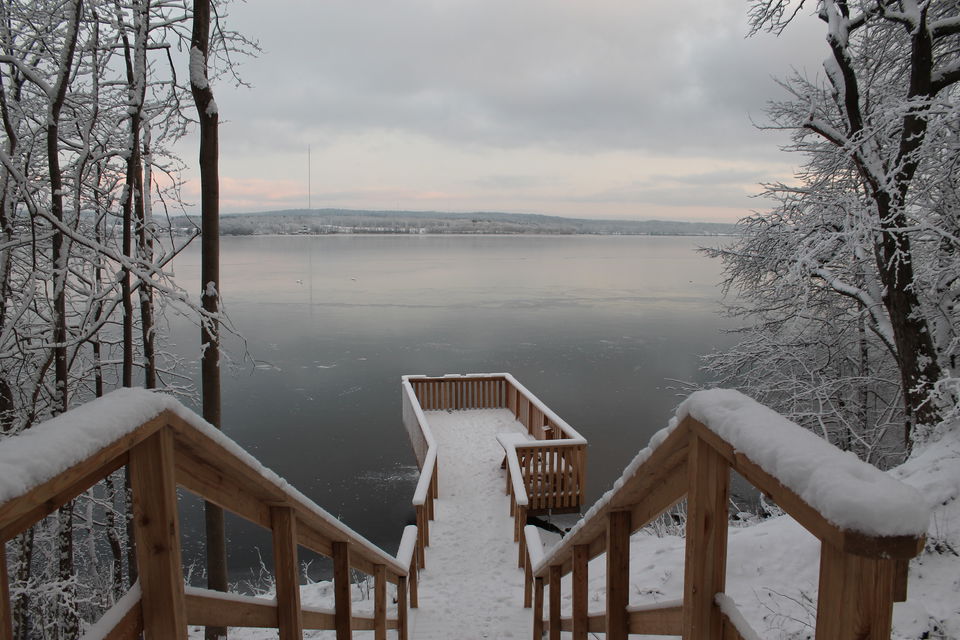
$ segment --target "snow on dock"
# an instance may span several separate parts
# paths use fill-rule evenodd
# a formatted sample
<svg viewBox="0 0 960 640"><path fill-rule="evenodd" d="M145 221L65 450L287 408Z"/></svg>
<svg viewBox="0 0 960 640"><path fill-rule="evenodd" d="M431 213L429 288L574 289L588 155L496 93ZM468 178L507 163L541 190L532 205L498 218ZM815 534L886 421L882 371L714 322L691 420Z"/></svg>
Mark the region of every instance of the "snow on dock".
<svg viewBox="0 0 960 640"><path fill-rule="evenodd" d="M504 493L504 476L499 466L505 455L496 437L499 433L527 432L508 409L426 411L425 415L438 445L440 489L426 553L426 568L420 574L420 608L412 611L410 631L412 640L463 638L527 638L532 627L531 610L523 608L523 571L517 567L517 549L513 539L513 522L509 515L509 499Z"/></svg>

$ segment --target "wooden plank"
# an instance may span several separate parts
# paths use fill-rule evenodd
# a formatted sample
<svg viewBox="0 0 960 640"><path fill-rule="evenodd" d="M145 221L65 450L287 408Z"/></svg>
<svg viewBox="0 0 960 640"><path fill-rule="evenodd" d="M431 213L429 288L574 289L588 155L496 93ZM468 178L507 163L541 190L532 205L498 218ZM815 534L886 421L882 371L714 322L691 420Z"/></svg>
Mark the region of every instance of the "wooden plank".
<svg viewBox="0 0 960 640"><path fill-rule="evenodd" d="M689 485L687 512L684 581L684 615L683 634L685 638L720 638L722 631L721 612L714 602L715 594L724 592L727 550L729 482L729 464L723 456L695 434L691 433L688 463Z"/></svg>
<svg viewBox="0 0 960 640"><path fill-rule="evenodd" d="M375 565L373 574L374 580L374 636L375 640L386 640L387 630L386 622L387 596L386 566L382 565Z"/></svg>
<svg viewBox="0 0 960 640"><path fill-rule="evenodd" d="M308 609L304 609L301 614L304 629L315 630L331 630L335 629L335 614L328 612Z"/></svg>
<svg viewBox="0 0 960 640"><path fill-rule="evenodd" d="M297 547L297 524L294 510L288 506L272 506L270 510L272 525L275 586L278 605L279 640L302 640L303 630L301 615L300 592L300 580Z"/></svg>
<svg viewBox="0 0 960 640"><path fill-rule="evenodd" d="M574 549L574 555L572 577L572 626L573 640L587 640L588 626L588 575L589 547L585 545L576 545Z"/></svg>
<svg viewBox="0 0 960 640"><path fill-rule="evenodd" d="M673 606L629 612L629 634L652 635L673 635L678 636L682 634L683 626L683 606Z"/></svg>
<svg viewBox="0 0 960 640"><path fill-rule="evenodd" d="M6 553L5 542L0 541L0 640L13 640L12 615L10 603L9 574L6 559Z"/></svg>
<svg viewBox="0 0 960 640"><path fill-rule="evenodd" d="M198 496L267 529L271 528L269 502L278 498L277 495L259 495L245 490L244 486L229 480L223 471L218 467L210 464L207 460L196 453L193 447L176 446L175 450L176 466L176 480L178 485Z"/></svg>
<svg viewBox="0 0 960 640"><path fill-rule="evenodd" d="M148 639L187 639L187 627L181 559L175 476L173 433L169 428L162 428L130 450L130 474L133 508L133 525L136 543L138 572L142 590L142 604L145 634Z"/></svg>
<svg viewBox="0 0 960 640"><path fill-rule="evenodd" d="M533 627L532 636L533 640L542 640L543 632L544 594L544 579L537 577L534 582L533 617Z"/></svg>
<svg viewBox="0 0 960 640"><path fill-rule="evenodd" d="M765 494L815 536L848 553L872 557L913 558L923 550L925 538L912 536L896 536L880 537L868 536L857 532L845 531L831 523L793 491L785 486L776 478L768 473L742 453L736 451L727 443L701 423L689 417L684 420L696 434L727 460L732 468Z"/></svg>
<svg viewBox="0 0 960 640"><path fill-rule="evenodd" d="M560 624L561 612L561 567L558 565L552 565L550 569L549 600L549 640L560 640L561 636L561 628Z"/></svg>
<svg viewBox="0 0 960 640"><path fill-rule="evenodd" d="M896 565L894 559L873 559L846 553L824 541L821 546L820 573L816 633L816 640L889 640L892 628L892 616L896 575Z"/></svg>
<svg viewBox="0 0 960 640"><path fill-rule="evenodd" d="M327 557L332 557L332 541L329 537L313 529L301 524L297 529L298 544L304 547Z"/></svg>
<svg viewBox="0 0 960 640"><path fill-rule="evenodd" d="M9 540L73 499L97 482L122 466L127 462L127 451L155 433L170 420L171 413L165 410L152 419L63 472L18 497L0 505L0 543Z"/></svg>
<svg viewBox="0 0 960 640"><path fill-rule="evenodd" d="M185 604L187 625L227 627L278 628L277 606L271 601L266 600L262 603L248 601L237 601L193 593L185 595Z"/></svg>
<svg viewBox="0 0 960 640"><path fill-rule="evenodd" d="M398 580L397 591L397 612L398 617L397 622L398 640L408 640L408 586L406 577L402 577Z"/></svg>
<svg viewBox="0 0 960 640"><path fill-rule="evenodd" d="M335 541L333 545L334 583L335 609L335 627L337 640L351 640L352 602L350 574L350 556L351 550L349 544L345 542Z"/></svg>
<svg viewBox="0 0 960 640"><path fill-rule="evenodd" d="M629 511L613 511L607 515L607 543L606 580L607 584L606 621L606 640L627 640L629 621L627 608L629 601L629 569L630 559L629 540L631 532L631 515ZM691 638L696 636L685 636Z"/></svg>

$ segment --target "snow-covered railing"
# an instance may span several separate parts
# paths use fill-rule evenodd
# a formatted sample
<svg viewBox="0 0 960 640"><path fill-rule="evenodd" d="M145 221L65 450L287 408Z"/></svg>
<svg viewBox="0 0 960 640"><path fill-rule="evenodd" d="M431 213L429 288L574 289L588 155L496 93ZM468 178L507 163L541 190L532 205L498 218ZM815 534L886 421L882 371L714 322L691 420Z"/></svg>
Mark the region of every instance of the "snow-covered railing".
<svg viewBox="0 0 960 640"><path fill-rule="evenodd" d="M422 452L426 455L424 443L428 439L417 434L424 431L422 423L418 429L408 402L423 410L507 409L526 427L529 438L504 445L509 459L516 459L520 473L512 475L523 483L523 493L511 490L512 502L511 511L518 521L514 536L522 542L520 534L528 514L578 512L582 504L585 482L587 440L508 373L490 374L447 375L440 377L404 376L404 420L419 461ZM514 509L517 502L522 503L522 509ZM422 410L416 421L422 420Z"/></svg>
<svg viewBox="0 0 960 640"><path fill-rule="evenodd" d="M537 529L524 530L527 549L524 605L534 607L534 640L547 630L551 640L559 639L562 631L572 631L574 640L585 640L588 633L605 632L607 640L624 640L628 634L681 635L686 639L745 640L756 637L725 593L729 471L737 471L822 542L816 628L816 640L890 639L893 602L905 600L908 561L922 550L930 516L925 500L912 489L735 391L715 390L694 393L681 405L675 418L637 455L614 486L554 548L544 555ZM686 546L683 602L641 607L629 607L630 535L687 496ZM589 614L587 599L588 560L605 553L606 557L606 611ZM572 617L560 617L560 578L572 572ZM544 619L544 587L549 585L549 615Z"/></svg>
<svg viewBox="0 0 960 640"><path fill-rule="evenodd" d="M406 638L408 583L411 602L416 607L415 573L411 540L416 538L415 526L405 530L398 559L389 555L336 519L265 467L226 436L167 395L124 388L6 440L0 446L0 640L13 639L4 543L126 464L131 482L139 596L134 589L96 627L104 638L135 638L144 631L148 638L187 639L187 625L278 627L281 638L301 638L303 629L336 629L338 639L349 638L352 629L374 630L376 638L385 638L387 629L396 629L400 638ZM178 486L272 531L277 599L271 600L184 588L177 504ZM333 558L335 606L331 611L307 609L300 606L298 545ZM349 573L352 568L374 576L375 609L372 618L352 615ZM387 617L387 583L396 584L397 617Z"/></svg>
<svg viewBox="0 0 960 640"><path fill-rule="evenodd" d="M402 393L403 423L410 439L420 471L420 475L413 500L418 533L414 558L415 564L412 575L417 570L426 566L425 548L429 545L430 522L435 518L435 501L438 495L438 447L408 377L404 376L402 380Z"/></svg>

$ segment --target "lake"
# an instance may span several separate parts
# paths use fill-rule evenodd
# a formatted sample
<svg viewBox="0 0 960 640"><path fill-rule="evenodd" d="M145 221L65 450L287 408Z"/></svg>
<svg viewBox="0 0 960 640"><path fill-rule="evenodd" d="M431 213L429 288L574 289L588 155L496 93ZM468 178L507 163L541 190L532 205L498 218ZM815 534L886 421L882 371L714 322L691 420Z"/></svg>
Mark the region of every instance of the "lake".
<svg viewBox="0 0 960 640"><path fill-rule="evenodd" d="M664 426L681 398L677 381L702 380L698 356L733 343L723 331L732 321L719 315L719 263L696 253L696 247L721 243L722 238L623 236L461 236L337 235L222 237L221 291L228 316L246 341L226 340L232 358L223 378L223 431L312 499L390 553L395 551L404 525L412 521L411 499L418 472L401 422L400 375L508 371L589 440L588 504L601 495L654 432ZM258 565L257 547L269 566L271 553L268 533L229 522L231 580L243 579ZM191 293L199 290L199 241L175 260L176 280ZM198 557L202 524L193 501L185 500L183 524L187 558ZM174 350L195 359L200 330L171 317ZM326 573L319 562L315 577Z"/></svg>

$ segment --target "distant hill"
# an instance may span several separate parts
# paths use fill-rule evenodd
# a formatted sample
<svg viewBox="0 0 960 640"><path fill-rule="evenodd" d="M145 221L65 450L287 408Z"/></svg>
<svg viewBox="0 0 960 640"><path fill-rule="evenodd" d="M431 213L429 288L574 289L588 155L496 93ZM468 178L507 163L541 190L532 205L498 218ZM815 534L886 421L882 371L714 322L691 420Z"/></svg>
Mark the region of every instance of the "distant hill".
<svg viewBox="0 0 960 640"><path fill-rule="evenodd" d="M493 212L460 213L431 211L391 211L328 209L301 209L222 215L220 223L221 235L303 234L307 235L347 233L388 234L534 234L649 235L677 235L692 236L733 235L737 233L736 225L720 223L695 223L655 220L640 221L584 219L542 215ZM193 227L199 223L198 219L180 217L172 219L173 227Z"/></svg>

